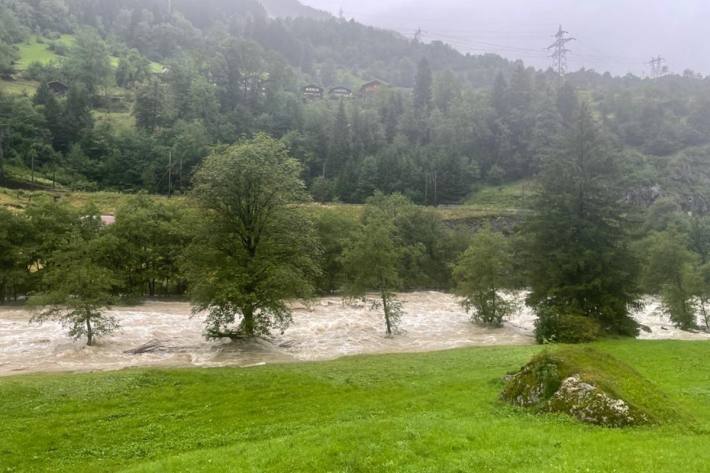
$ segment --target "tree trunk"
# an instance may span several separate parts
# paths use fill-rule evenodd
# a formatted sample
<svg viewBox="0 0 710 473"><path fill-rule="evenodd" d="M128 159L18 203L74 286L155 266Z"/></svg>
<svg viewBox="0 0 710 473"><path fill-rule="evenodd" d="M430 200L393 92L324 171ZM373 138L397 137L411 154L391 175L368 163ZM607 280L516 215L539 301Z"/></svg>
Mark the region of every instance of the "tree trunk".
<svg viewBox="0 0 710 473"><path fill-rule="evenodd" d="M93 344L93 332L90 320L91 319L87 317L86 321L87 339L87 346L92 346Z"/></svg>
<svg viewBox="0 0 710 473"><path fill-rule="evenodd" d="M381 297L383 305L386 327L386 333L388 336L392 335L392 326L390 318L390 309L388 303L388 297L384 291L381 292Z"/></svg>
<svg viewBox="0 0 710 473"><path fill-rule="evenodd" d="M253 308L250 307L243 310L243 319L241 325L240 330L244 336L249 337L253 337L255 334L255 321L254 312Z"/></svg>

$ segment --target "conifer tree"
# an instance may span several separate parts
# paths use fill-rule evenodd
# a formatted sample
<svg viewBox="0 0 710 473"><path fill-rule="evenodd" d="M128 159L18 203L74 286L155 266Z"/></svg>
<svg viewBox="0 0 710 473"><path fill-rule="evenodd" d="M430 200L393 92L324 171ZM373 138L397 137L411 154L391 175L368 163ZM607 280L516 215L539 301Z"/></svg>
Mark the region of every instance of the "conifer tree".
<svg viewBox="0 0 710 473"><path fill-rule="evenodd" d="M531 291L529 302L542 318L586 317L595 320L605 332L626 335L635 335L639 329L629 314L630 309L638 304L639 292L637 284L638 264L628 246L628 234L630 223L622 203L623 194L620 182L619 156L605 140L588 107L585 105L567 131L557 149L544 160L540 179L541 187L535 206L535 214L528 220L530 277ZM553 332L542 338L554 338L554 323L540 319L538 327L546 327Z"/></svg>
<svg viewBox="0 0 710 473"><path fill-rule="evenodd" d="M418 114L423 115L427 114L431 111L432 103L432 83L433 85L432 72L428 60L423 58L418 65L415 83L414 94L414 107Z"/></svg>

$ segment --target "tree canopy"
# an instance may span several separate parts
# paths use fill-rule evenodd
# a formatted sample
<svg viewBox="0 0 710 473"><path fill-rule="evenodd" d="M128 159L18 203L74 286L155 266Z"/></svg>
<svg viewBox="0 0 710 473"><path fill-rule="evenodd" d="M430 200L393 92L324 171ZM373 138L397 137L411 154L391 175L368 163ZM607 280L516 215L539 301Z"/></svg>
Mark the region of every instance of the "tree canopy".
<svg viewBox="0 0 710 473"><path fill-rule="evenodd" d="M203 223L198 230L189 252L186 273L190 284L190 294L196 312L207 311L207 333L211 336L244 336L267 335L273 328L284 329L291 322L291 313L286 303L287 298L309 296L313 291L314 278L318 273L316 262L319 251L312 224L295 205L306 198L304 183L299 179L300 167L283 145L263 134L225 149L208 157L195 175L193 195L203 210Z"/></svg>

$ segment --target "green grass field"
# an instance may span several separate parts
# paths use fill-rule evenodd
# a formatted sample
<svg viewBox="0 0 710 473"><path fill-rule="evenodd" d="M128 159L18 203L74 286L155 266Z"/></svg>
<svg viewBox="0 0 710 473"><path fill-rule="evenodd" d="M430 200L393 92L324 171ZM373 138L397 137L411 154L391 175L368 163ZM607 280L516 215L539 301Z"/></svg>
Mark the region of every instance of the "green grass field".
<svg viewBox="0 0 710 473"><path fill-rule="evenodd" d="M91 203L97 206L102 212L113 213L122 204L133 196L129 194L116 192L73 192L65 190L60 187L58 190L21 190L9 189L0 187L0 206L20 210L28 206L34 200L45 198L55 198L77 208ZM463 221L471 219L488 218L494 216L512 216L517 215L518 211L511 209L492 208L473 205L466 205L462 206L444 207L433 209L444 221ZM359 217L364 209L364 205L348 204L330 204L326 205L314 204L309 204L307 208L312 211L314 215L325 209L334 210L346 216ZM9 173L14 179L23 182L28 182L27 171L21 173L17 170ZM121 114L115 113L109 117L113 120L118 120L117 124L132 118ZM41 182L49 186L52 182L37 176L35 182ZM102 120L110 119L106 115L96 118ZM155 196L154 198L163 200L168 198L162 196Z"/></svg>
<svg viewBox="0 0 710 473"><path fill-rule="evenodd" d="M530 208L531 199L535 192L535 186L533 180L525 180L516 182L497 186L486 186L472 193L466 201L466 204L483 208L489 208L493 210L520 209Z"/></svg>
<svg viewBox="0 0 710 473"><path fill-rule="evenodd" d="M0 471L7 472L527 472L703 473L710 470L710 343L613 341L594 344L597 348L629 364L660 391L668 403L687 414L685 418L655 426L619 430L584 425L565 417L534 414L504 405L497 399L503 385L500 377L524 364L540 347L508 347L476 348L424 354L357 357L328 362L268 366L244 369L131 370L109 373L20 376L0 380Z"/></svg>
<svg viewBox="0 0 710 473"><path fill-rule="evenodd" d="M26 95L30 96L34 94L36 90L39 85L39 83L35 81L25 80L0 80L0 92L10 95Z"/></svg>
<svg viewBox="0 0 710 473"><path fill-rule="evenodd" d="M50 40L46 39L41 39L36 35L32 35L27 41L18 45L20 58L16 66L19 71L23 71L31 64L35 62L46 64L60 59L49 47ZM61 35L56 41L70 47L74 40L72 35Z"/></svg>

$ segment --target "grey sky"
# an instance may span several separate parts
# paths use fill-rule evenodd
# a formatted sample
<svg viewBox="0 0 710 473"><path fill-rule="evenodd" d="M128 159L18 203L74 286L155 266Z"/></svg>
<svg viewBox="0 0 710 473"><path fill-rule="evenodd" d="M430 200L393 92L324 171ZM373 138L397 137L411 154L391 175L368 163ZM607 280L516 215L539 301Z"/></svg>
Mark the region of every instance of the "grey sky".
<svg viewBox="0 0 710 473"><path fill-rule="evenodd" d="M538 67L546 67L549 63L545 49L552 41L551 37L560 23L578 40L570 45L571 52L569 60L571 70L583 67L620 74L631 72L641 75L649 70L647 62L658 53L666 59L672 72L681 72L687 68L710 75L710 42L706 38L710 16L710 0L419 0L301 0L306 4L335 13L342 7L347 18L353 18L364 23L394 29L410 37L419 26L424 32L424 40L440 39L465 52L494 52L509 58L518 58Z"/></svg>

